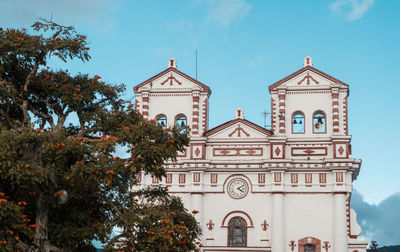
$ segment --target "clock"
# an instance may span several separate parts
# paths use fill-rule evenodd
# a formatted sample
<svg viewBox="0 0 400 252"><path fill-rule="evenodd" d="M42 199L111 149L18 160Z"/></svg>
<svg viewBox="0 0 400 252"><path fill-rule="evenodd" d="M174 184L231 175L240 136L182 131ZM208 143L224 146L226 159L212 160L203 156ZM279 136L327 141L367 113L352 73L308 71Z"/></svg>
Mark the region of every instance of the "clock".
<svg viewBox="0 0 400 252"><path fill-rule="evenodd" d="M249 190L249 187L245 180L244 180L240 178L235 178L237 179L232 179L228 184L227 189L228 193L232 198L236 199L240 199L246 196Z"/></svg>

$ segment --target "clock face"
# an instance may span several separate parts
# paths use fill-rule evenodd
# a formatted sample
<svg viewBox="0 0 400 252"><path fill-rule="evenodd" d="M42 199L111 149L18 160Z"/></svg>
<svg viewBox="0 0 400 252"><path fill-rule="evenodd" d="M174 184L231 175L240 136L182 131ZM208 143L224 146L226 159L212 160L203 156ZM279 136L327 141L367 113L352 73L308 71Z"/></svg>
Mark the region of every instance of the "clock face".
<svg viewBox="0 0 400 252"><path fill-rule="evenodd" d="M246 196L249 190L248 184L242 179L232 179L234 180L230 181L227 187L229 195L233 198L238 199L242 198Z"/></svg>

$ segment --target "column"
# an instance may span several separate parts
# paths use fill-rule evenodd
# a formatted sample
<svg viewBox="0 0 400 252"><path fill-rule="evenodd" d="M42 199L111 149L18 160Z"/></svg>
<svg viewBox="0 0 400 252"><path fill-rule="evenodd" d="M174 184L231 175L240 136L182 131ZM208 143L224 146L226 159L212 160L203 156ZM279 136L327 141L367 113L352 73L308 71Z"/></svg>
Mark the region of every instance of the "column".
<svg viewBox="0 0 400 252"><path fill-rule="evenodd" d="M191 201L192 211L194 210L199 211L198 213L194 215L202 230L205 230L205 224L203 220L204 213L203 200L203 194L204 196L203 187L203 172L201 171L192 171L190 172L191 176ZM205 241L203 241L204 238L204 234L201 239L202 239L201 243Z"/></svg>
<svg viewBox="0 0 400 252"><path fill-rule="evenodd" d="M279 112L278 110L279 122L278 126L279 128L279 134L285 134L286 130L285 131L286 120L285 101L286 95L285 90L279 90L278 96L279 100Z"/></svg>
<svg viewBox="0 0 400 252"><path fill-rule="evenodd" d="M148 120L149 118L149 92L147 91L148 92L143 92L142 95L142 114L144 119Z"/></svg>
<svg viewBox="0 0 400 252"><path fill-rule="evenodd" d="M332 88L332 115L333 115L332 119L333 131L334 133L338 133L339 131L339 104L338 100L339 96L339 90L338 88L334 88L333 90Z"/></svg>
<svg viewBox="0 0 400 252"><path fill-rule="evenodd" d="M284 192L273 192L272 195L272 212L271 235L271 251L276 252L285 251L286 249L284 237L284 230L285 232L284 222L283 193Z"/></svg>
<svg viewBox="0 0 400 252"><path fill-rule="evenodd" d="M334 194L334 241L333 246L334 252L342 252L347 251L348 247L347 241L348 243L347 235L346 230L347 232L346 201L346 193L344 192L337 192L335 193Z"/></svg>
<svg viewBox="0 0 400 252"><path fill-rule="evenodd" d="M192 131L192 135L198 135L199 131L199 103L200 99L199 95L199 91L197 90L198 91L193 91L192 96L193 94L193 99L192 118L192 127L191 125Z"/></svg>

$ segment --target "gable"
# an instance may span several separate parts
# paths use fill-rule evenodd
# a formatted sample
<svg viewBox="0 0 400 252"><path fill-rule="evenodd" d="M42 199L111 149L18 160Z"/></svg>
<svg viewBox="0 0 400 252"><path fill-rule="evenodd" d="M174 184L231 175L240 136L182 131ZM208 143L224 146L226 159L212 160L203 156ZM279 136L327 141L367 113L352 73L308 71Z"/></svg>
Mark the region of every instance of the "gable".
<svg viewBox="0 0 400 252"><path fill-rule="evenodd" d="M140 92L141 89L145 89L155 91L168 91L175 90L173 91L183 90L187 90L200 89L200 91L204 91L210 94L211 92L210 88L206 85L189 76L178 70L174 67L169 67L169 68L143 82L134 87L134 92Z"/></svg>
<svg viewBox="0 0 400 252"><path fill-rule="evenodd" d="M278 87L296 89L306 89L311 88L309 89L320 88L329 88L333 85L338 85L343 88L347 88L349 85L317 69L309 65L308 65L288 76L269 86L269 91L274 90L278 88Z"/></svg>
<svg viewBox="0 0 400 252"><path fill-rule="evenodd" d="M206 132L206 136L210 139L224 139L239 140L268 138L268 137L273 134L269 131L251 122L244 119L236 119L216 127Z"/></svg>

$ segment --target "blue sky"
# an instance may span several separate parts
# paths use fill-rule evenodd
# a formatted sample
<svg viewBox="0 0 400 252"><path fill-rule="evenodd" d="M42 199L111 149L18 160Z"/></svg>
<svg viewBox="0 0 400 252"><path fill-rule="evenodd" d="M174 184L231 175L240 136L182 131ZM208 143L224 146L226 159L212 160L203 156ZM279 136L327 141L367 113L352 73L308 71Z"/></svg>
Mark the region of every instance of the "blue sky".
<svg viewBox="0 0 400 252"><path fill-rule="evenodd" d="M190 75L195 76L195 50L198 49L198 79L211 87L210 128L232 119L236 108L241 107L247 119L260 125L264 125L262 113L265 108L270 108L267 86L302 67L304 57L308 55L313 58L314 67L350 84L349 110L350 132L352 136L353 157L363 159L360 175L354 184L358 205L352 205L364 212L363 218L373 211L394 211L396 219L400 223L400 182L400 166L397 158L400 152L400 134L397 129L400 122L400 100L398 96L400 91L397 75L400 71L400 0L316 0L298 1L224 0L181 0L159 1L109 0L35 0L1 0L0 26L5 27L28 27L39 17L51 18L62 25L75 25L80 32L87 34L91 49L92 60L87 63L73 62L67 65L53 61L55 67L69 68L73 73L80 72L100 75L106 81L116 84L123 83L127 85L126 99L133 98L133 86L165 69L169 58L175 57L180 70ZM372 233L366 236L373 236L387 244L400 242L400 234L393 235ZM383 207L390 200L393 208ZM364 229L370 228L365 224Z"/></svg>

